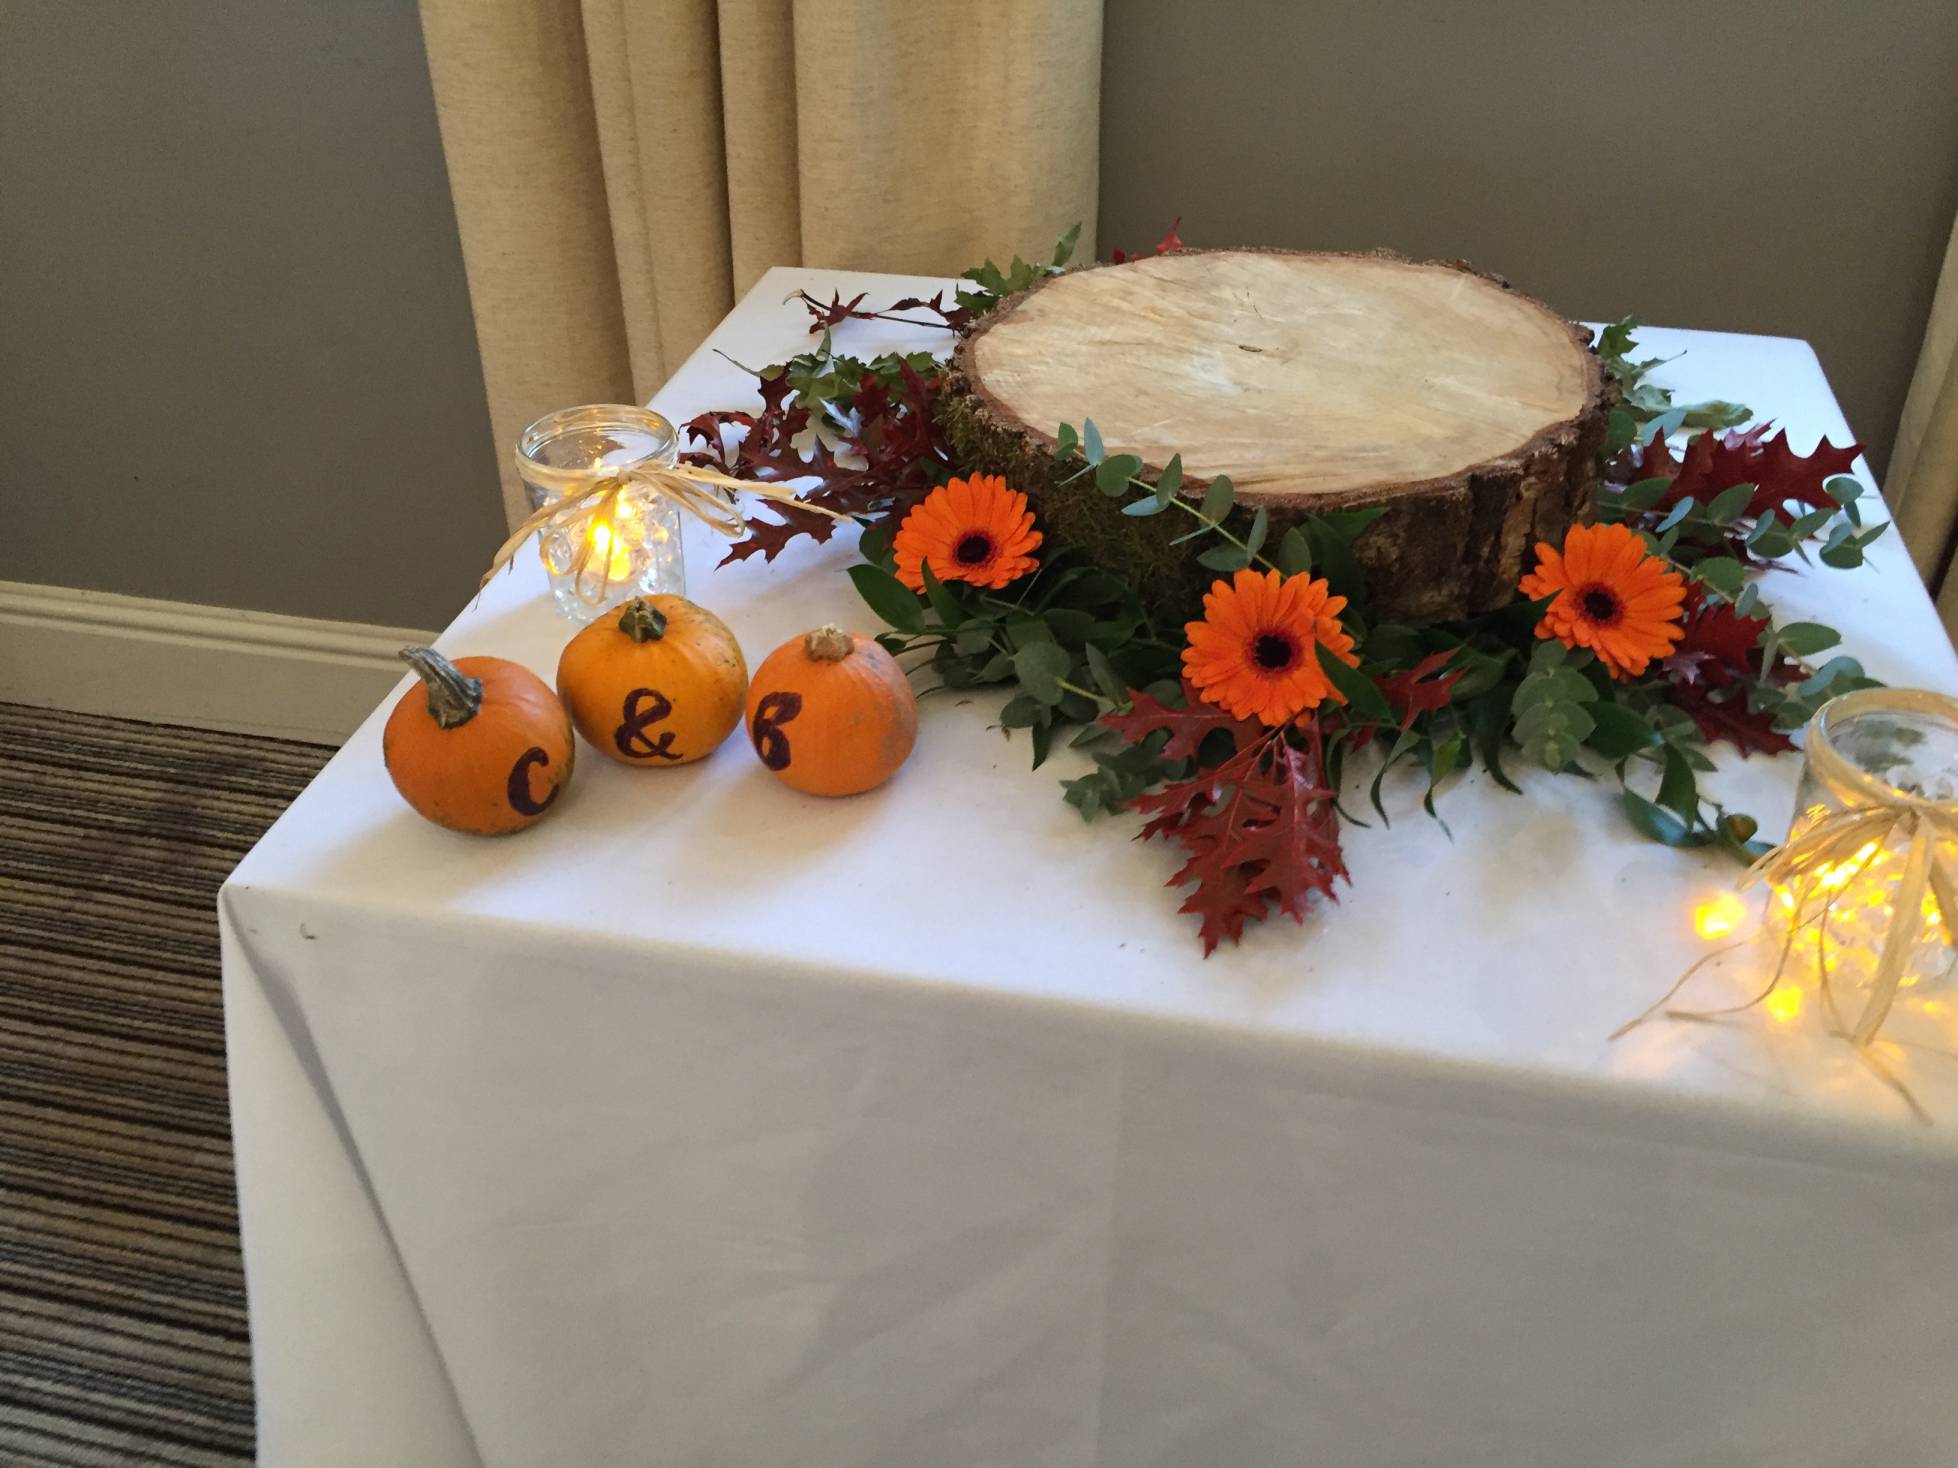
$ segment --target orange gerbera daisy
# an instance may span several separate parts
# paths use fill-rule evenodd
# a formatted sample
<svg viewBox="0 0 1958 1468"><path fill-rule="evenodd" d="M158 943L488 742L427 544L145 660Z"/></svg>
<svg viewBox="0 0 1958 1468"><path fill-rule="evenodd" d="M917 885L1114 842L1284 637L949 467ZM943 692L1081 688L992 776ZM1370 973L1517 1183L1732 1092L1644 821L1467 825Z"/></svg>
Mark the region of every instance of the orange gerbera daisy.
<svg viewBox="0 0 1958 1468"><path fill-rule="evenodd" d="M1353 642L1337 618L1347 598L1330 595L1327 581L1302 575L1281 578L1278 572L1243 569L1229 582L1218 580L1204 598L1204 619L1185 624L1188 645L1182 655L1185 674L1204 700L1242 719L1255 717L1268 726L1282 725L1328 698L1345 701L1329 681L1317 657L1317 646L1324 645L1343 661L1354 665Z"/></svg>
<svg viewBox="0 0 1958 1468"><path fill-rule="evenodd" d="M1009 489L999 476L978 475L954 479L934 490L906 516L893 541L898 578L916 592L924 589L922 566L928 562L938 582L963 581L987 588L1000 588L1037 568L1032 552L1043 543L1024 493Z"/></svg>
<svg viewBox="0 0 1958 1468"><path fill-rule="evenodd" d="M1622 523L1591 526L1573 525L1560 552L1547 543L1537 544L1538 567L1523 577L1519 588L1533 600L1555 594L1536 630L1540 638L1557 638L1567 646L1591 648L1615 680L1643 675L1652 659L1666 657L1682 636L1682 608L1686 591L1683 577L1650 551L1641 537Z"/></svg>

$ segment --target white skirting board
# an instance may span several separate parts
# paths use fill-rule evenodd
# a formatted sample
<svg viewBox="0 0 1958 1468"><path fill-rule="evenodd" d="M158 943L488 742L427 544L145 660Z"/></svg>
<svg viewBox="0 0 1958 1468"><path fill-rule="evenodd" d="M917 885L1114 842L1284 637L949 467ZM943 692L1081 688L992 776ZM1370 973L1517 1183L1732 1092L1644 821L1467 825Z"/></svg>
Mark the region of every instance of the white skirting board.
<svg viewBox="0 0 1958 1468"><path fill-rule="evenodd" d="M402 678L399 647L433 640L421 631L295 617L0 580L0 701L336 744L342 742Z"/></svg>

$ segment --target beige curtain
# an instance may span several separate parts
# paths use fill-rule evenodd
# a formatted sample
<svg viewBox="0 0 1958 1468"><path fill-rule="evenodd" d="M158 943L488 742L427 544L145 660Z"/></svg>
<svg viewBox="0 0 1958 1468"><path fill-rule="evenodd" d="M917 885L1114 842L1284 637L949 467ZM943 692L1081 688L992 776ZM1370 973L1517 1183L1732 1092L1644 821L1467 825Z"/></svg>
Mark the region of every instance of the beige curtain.
<svg viewBox="0 0 1958 1468"><path fill-rule="evenodd" d="M1954 542L1958 540L1958 226L1957 222L1943 263L1924 342L1900 420L1885 491L1916 565L1937 596L1939 608L1948 630L1958 639L1958 570L1954 570Z"/></svg>
<svg viewBox="0 0 1958 1468"><path fill-rule="evenodd" d="M1078 219L1091 251L1096 208L1102 0L994 0L984 5L892 0L421 0L422 20L511 522L523 507L507 458L518 431L542 412L587 401L646 401L760 275L777 263L949 275L985 257L1043 253Z"/></svg>

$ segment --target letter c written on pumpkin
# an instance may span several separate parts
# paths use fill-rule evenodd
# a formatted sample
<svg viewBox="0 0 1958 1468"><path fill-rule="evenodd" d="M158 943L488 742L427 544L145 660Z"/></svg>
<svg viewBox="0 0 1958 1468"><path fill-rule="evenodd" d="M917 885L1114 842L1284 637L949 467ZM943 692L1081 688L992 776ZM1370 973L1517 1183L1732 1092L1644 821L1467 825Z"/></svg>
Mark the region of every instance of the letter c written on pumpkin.
<svg viewBox="0 0 1958 1468"><path fill-rule="evenodd" d="M562 787L554 783L545 797L540 801L532 796L528 770L534 765L549 767L550 757L544 748L533 746L519 757L512 768L507 785L507 801L513 809L527 816L539 815L554 803Z"/></svg>

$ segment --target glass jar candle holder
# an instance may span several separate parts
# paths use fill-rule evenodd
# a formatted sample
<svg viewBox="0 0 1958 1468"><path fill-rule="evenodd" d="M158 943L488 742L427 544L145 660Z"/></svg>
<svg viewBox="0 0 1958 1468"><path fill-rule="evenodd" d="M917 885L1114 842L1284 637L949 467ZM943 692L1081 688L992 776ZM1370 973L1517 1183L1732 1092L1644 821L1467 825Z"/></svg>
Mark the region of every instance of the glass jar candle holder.
<svg viewBox="0 0 1958 1468"><path fill-rule="evenodd" d="M1790 850L1839 830L1824 859L1796 877L1777 883L1770 898L1771 928L1798 970L1814 972L1830 1026L1856 1040L1869 1040L1893 1003L1919 1002L1952 983L1955 956L1928 872L1932 863L1958 874L1958 821L1958 699L1923 691L1872 688L1838 697L1819 710L1806 728L1804 762L1789 839ZM1878 993L1879 966L1888 944L1904 944L1893 993ZM1919 876L1910 882L1913 832L1922 829ZM1892 922L1904 902L1915 908L1902 925Z"/></svg>
<svg viewBox="0 0 1958 1468"><path fill-rule="evenodd" d="M608 608L640 595L685 593L681 509L667 498L639 485L627 484L604 512L547 524L540 536L540 555L549 576L553 597L561 613L577 623L590 622ZM522 431L515 459L532 510L540 509L554 500L591 489L633 467L673 468L678 458L678 432L658 413L627 405L588 405L550 413Z"/></svg>

